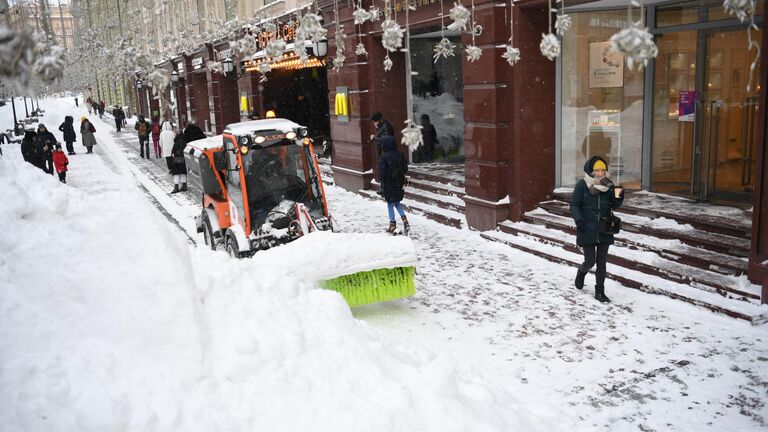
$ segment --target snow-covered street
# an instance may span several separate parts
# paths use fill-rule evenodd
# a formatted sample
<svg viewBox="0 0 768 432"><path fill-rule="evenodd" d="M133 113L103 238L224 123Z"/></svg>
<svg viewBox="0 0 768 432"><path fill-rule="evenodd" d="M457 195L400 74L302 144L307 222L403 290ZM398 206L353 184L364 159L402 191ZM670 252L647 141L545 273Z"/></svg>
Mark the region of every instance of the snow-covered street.
<svg viewBox="0 0 768 432"><path fill-rule="evenodd" d="M95 155L86 155L78 140L65 184L22 161L18 145L4 145L0 165L0 394L0 430L5 431L138 431L283 430L392 431L713 430L767 430L768 418L768 325L755 326L680 302L607 283L608 306L594 301L592 275L582 293L572 287L576 271L480 238L479 232L450 228L416 215L410 217L418 257L417 294L411 298L349 310L341 297L260 265L257 257L240 261L206 248L191 219L199 212L200 191L170 195L172 183L163 159L140 159L133 125L118 134L110 117L89 116L97 129ZM387 225L386 204L326 184L330 209L342 232L382 234ZM41 120L61 140L57 127L66 115L88 115L70 99L40 101L46 111ZM10 104L0 108L0 125L12 125Z"/></svg>

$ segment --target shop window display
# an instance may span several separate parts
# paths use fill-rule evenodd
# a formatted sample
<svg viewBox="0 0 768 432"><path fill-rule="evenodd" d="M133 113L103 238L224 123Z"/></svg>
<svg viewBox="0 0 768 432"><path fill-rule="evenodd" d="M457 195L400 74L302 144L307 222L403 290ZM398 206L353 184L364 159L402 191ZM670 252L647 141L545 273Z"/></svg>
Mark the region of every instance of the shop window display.
<svg viewBox="0 0 768 432"><path fill-rule="evenodd" d="M583 177L583 165L585 160L594 155L603 156L609 163L609 170L616 181L628 188L640 188L642 153L642 138L644 75L642 71L628 69L621 54L610 49L610 37L626 25L627 10L577 13L572 14L573 29L563 36L561 114L561 186L572 186Z"/></svg>
<svg viewBox="0 0 768 432"><path fill-rule="evenodd" d="M413 119L431 132L433 125L436 136L433 147L428 145L413 153L413 162L429 162L433 161L454 162L464 162L464 142L463 81L461 59L463 46L459 35L449 35L446 31L446 37L456 46L454 56L439 59L435 62L433 58L433 48L441 39L440 31L412 36L410 42L412 77L412 95ZM424 114L429 118L428 123L425 124Z"/></svg>

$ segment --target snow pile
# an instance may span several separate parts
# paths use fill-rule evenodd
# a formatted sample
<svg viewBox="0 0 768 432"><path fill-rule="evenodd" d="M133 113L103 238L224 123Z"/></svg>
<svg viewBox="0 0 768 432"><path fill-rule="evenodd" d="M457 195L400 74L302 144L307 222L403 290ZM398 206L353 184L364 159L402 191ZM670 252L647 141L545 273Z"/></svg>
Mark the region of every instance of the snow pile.
<svg viewBox="0 0 768 432"><path fill-rule="evenodd" d="M257 259L237 261L203 248L188 247L180 233L174 231L129 182L103 167L93 182L101 187L97 195L63 185L21 161L17 149L0 159L0 306L0 430L102 431L107 430L165 431L256 430L423 431L563 430L564 424L551 419L557 410L540 403L528 407L472 370L461 370L451 357L405 344L355 320L338 294L317 289L276 272Z"/></svg>

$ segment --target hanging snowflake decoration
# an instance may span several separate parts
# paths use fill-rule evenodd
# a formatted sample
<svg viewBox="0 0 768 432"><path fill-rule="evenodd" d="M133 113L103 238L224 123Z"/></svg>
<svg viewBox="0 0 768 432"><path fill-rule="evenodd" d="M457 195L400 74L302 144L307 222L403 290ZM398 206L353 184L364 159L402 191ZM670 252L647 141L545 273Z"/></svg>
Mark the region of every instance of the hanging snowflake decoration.
<svg viewBox="0 0 768 432"><path fill-rule="evenodd" d="M333 67L334 71L338 72L343 66L346 58L343 54L343 51L339 50L336 55L336 56L333 60Z"/></svg>
<svg viewBox="0 0 768 432"><path fill-rule="evenodd" d="M371 13L368 11L358 6L353 13L354 21L354 25L361 25L371 18Z"/></svg>
<svg viewBox="0 0 768 432"><path fill-rule="evenodd" d="M643 27L641 22L634 22L628 27L613 35L610 39L613 50L624 54L629 69L633 70L635 65L641 68L647 65L648 59L655 58L658 54L658 49L653 40L653 36Z"/></svg>
<svg viewBox="0 0 768 432"><path fill-rule="evenodd" d="M454 7L449 11L450 17L454 22L448 25L447 29L453 30L457 30L466 31L469 25L471 13L468 9L459 3L454 3Z"/></svg>
<svg viewBox="0 0 768 432"><path fill-rule="evenodd" d="M423 143L422 126L416 125L410 119L405 121L406 126L401 132L402 136L401 141L402 144L408 147L410 151L416 151Z"/></svg>
<svg viewBox="0 0 768 432"><path fill-rule="evenodd" d="M558 57L561 49L559 41L555 35L551 33L547 34L542 34L542 39L540 45L540 49L541 53L551 61Z"/></svg>
<svg viewBox="0 0 768 432"><path fill-rule="evenodd" d="M384 70L387 71L391 70L392 66L393 68L393 63L388 54L387 55L384 61L383 62Z"/></svg>
<svg viewBox="0 0 768 432"><path fill-rule="evenodd" d="M270 40L267 44L265 48L265 53L267 57L276 58L282 56L285 51L286 46L286 42L281 38Z"/></svg>
<svg viewBox="0 0 768 432"><path fill-rule="evenodd" d="M156 96L162 93L167 89L171 82L171 74L166 69L162 68L157 68L147 75L147 79L152 89L154 95Z"/></svg>
<svg viewBox="0 0 768 432"><path fill-rule="evenodd" d="M556 33L559 35L563 35L571 29L572 25L571 17L565 14L561 14L557 16L555 24Z"/></svg>
<svg viewBox="0 0 768 432"><path fill-rule="evenodd" d="M369 18L368 18L370 22L375 22L380 20L381 16L381 11L375 5L371 5L369 9Z"/></svg>
<svg viewBox="0 0 768 432"><path fill-rule="evenodd" d="M391 19L386 19L382 24L383 33L382 38L382 46L388 51L393 52L402 47L404 34L403 30L397 22Z"/></svg>
<svg viewBox="0 0 768 432"><path fill-rule="evenodd" d="M513 66L521 59L520 50L517 48L515 48L510 45L505 45L505 53L501 56L511 65L509 66Z"/></svg>
<svg viewBox="0 0 768 432"><path fill-rule="evenodd" d="M435 64L440 57L447 58L454 55L455 45L447 38L443 37L433 50L435 54L433 56Z"/></svg>
<svg viewBox="0 0 768 432"><path fill-rule="evenodd" d="M308 13L299 18L299 26L296 31L296 40L310 40L314 42L318 42L325 38L327 34L327 30L321 25L321 19L319 15L312 13Z"/></svg>
<svg viewBox="0 0 768 432"><path fill-rule="evenodd" d="M215 72L220 74L224 74L223 68L223 64L221 62L213 61L206 61L206 66L210 71Z"/></svg>
<svg viewBox="0 0 768 432"><path fill-rule="evenodd" d="M753 0L723 0L723 9L730 15L735 15L742 23L746 22L753 13L755 5Z"/></svg>
<svg viewBox="0 0 768 432"><path fill-rule="evenodd" d="M482 54L482 50L478 47L474 45L469 45L465 50L465 52L467 56L467 61L472 62L478 61Z"/></svg>
<svg viewBox="0 0 768 432"><path fill-rule="evenodd" d="M363 43L361 42L359 42L356 46L355 53L356 55L360 56L364 55L366 56L369 54L368 53Z"/></svg>

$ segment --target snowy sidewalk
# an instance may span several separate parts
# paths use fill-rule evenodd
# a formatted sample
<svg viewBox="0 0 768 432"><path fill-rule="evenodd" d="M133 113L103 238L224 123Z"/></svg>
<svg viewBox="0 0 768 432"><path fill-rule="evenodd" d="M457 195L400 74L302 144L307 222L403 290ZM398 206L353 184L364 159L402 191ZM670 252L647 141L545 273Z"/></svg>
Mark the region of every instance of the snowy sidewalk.
<svg viewBox="0 0 768 432"><path fill-rule="evenodd" d="M354 316L398 339L457 358L460 374L474 369L495 378L495 384L524 400L527 407L557 407L557 411L549 411L572 429L640 430L758 430L768 427L768 345L768 326L753 327L741 321L727 318L663 297L649 295L608 282L606 290L613 303L605 306L592 299L594 281L589 278L583 293L572 288L574 269L557 265L482 239L478 233L450 228L412 215L413 237L418 253L417 295L410 299L354 309ZM115 172L129 173L150 193L157 205L193 239L200 240L191 226L191 217L199 212L199 192L169 195L172 185L163 159L138 159L138 142L133 129L117 135L112 124L95 120L99 142L96 150L115 165ZM336 187L326 185L331 211L343 232L381 232L387 225L384 202L370 201ZM548 430L543 423L525 430Z"/></svg>

